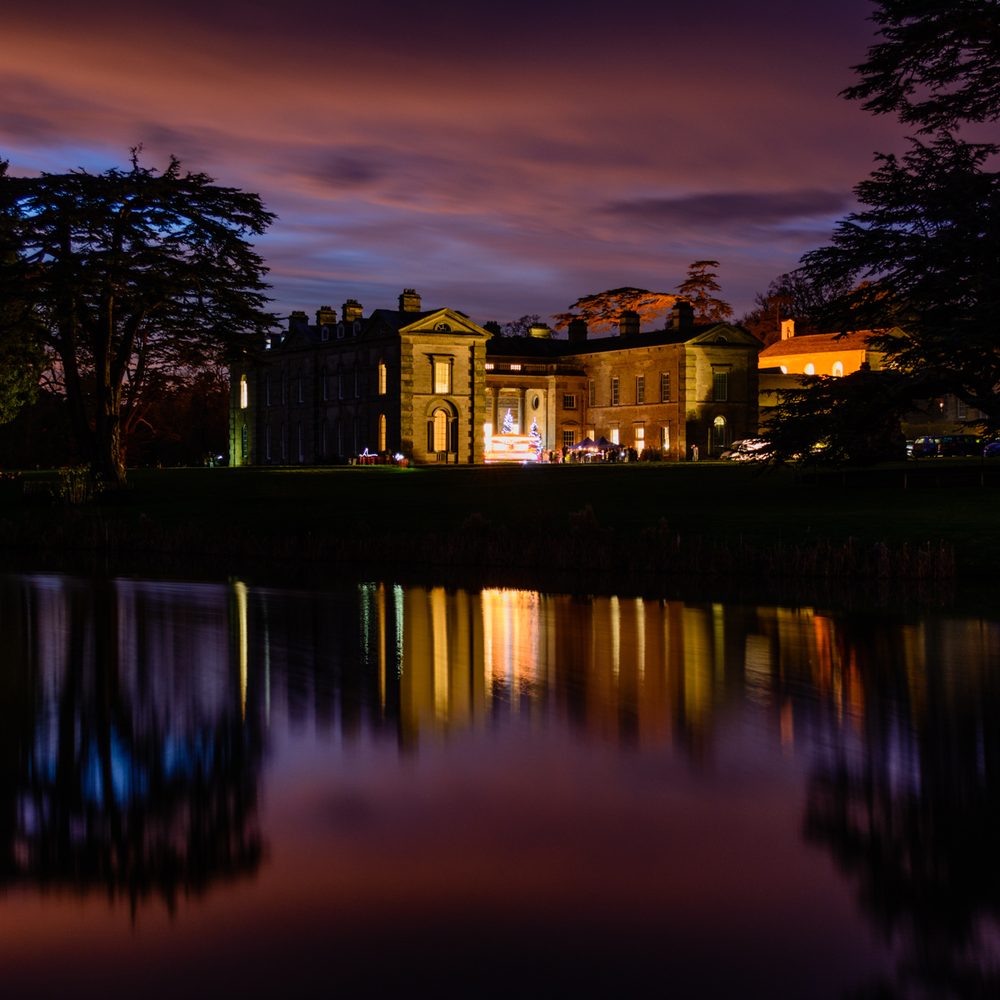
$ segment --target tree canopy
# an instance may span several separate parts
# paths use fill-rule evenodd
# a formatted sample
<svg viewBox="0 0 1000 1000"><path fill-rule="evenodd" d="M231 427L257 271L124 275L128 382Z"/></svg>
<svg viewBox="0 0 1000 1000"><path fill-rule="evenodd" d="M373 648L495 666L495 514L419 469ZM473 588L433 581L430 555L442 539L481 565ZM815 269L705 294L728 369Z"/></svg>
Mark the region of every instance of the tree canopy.
<svg viewBox="0 0 1000 1000"><path fill-rule="evenodd" d="M639 315L640 323L648 323L663 315L672 308L678 296L672 294L631 287L622 287L584 296L573 302L568 311L552 316L556 329L565 329L573 319L584 319L591 331L611 330L617 328L623 311L633 311Z"/></svg>
<svg viewBox="0 0 1000 1000"><path fill-rule="evenodd" d="M887 365L902 374L908 398L952 393L984 415L980 422L986 429L1000 429L1000 176L994 169L1000 146L959 138L962 125L1000 118L1000 19L996 0L964 0L948 5L911 0L880 0L873 18L883 40L870 49L868 61L857 67L862 80L844 93L876 113L896 112L903 122L918 127L904 154L877 154L874 172L854 188L860 208L837 224L830 245L804 255L801 271L809 282L841 290L824 310L827 329L903 329L906 337L876 336L874 345L883 351Z"/></svg>
<svg viewBox="0 0 1000 1000"><path fill-rule="evenodd" d="M1000 4L995 0L878 0L871 19L878 27L881 41L871 47L866 61L854 67L861 79L843 92L846 97L863 101L863 107L877 114L896 113L904 124L916 124L921 132L955 128L964 122L990 122L1000 117Z"/></svg>
<svg viewBox="0 0 1000 1000"><path fill-rule="evenodd" d="M219 186L206 174L185 172L173 157L161 173L142 164L135 149L128 169L113 168L96 175L83 169L34 177L0 176L0 214L6 221L7 257L0 260L0 299L26 303L38 324L51 366L65 394L80 452L88 456L93 470L109 487L124 484L123 431L140 409L149 386L192 375L240 335L270 328L274 318L263 310L267 302L264 263L248 240L263 233L273 219L256 194Z"/></svg>
<svg viewBox="0 0 1000 1000"><path fill-rule="evenodd" d="M689 266L687 277L678 287L679 297L688 300L693 307L695 321L701 323L725 322L733 316L733 310L729 303L714 295L722 289L717 280L716 269L720 266L717 260L697 260Z"/></svg>

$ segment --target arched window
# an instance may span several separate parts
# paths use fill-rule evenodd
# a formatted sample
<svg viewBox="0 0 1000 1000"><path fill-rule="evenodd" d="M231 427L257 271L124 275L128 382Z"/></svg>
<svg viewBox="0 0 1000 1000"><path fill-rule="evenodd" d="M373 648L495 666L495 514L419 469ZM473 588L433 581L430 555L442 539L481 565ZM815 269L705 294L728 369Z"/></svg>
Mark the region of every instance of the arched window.
<svg viewBox="0 0 1000 1000"><path fill-rule="evenodd" d="M842 361L835 361L832 367L832 375L836 377L842 377L844 374L844 367Z"/></svg>
<svg viewBox="0 0 1000 1000"><path fill-rule="evenodd" d="M809 375L815 375L815 365L811 362L807 362L804 367L804 374Z"/></svg>
<svg viewBox="0 0 1000 1000"><path fill-rule="evenodd" d="M378 365L378 395L384 395L387 393L387 368L384 362L380 361Z"/></svg>
<svg viewBox="0 0 1000 1000"><path fill-rule="evenodd" d="M440 408L435 410L432 416L433 428L433 451L438 452L444 452L449 450L448 445L448 433L449 415L445 410Z"/></svg>
<svg viewBox="0 0 1000 1000"><path fill-rule="evenodd" d="M378 421L378 450L380 453L387 451L387 422L385 414L380 414Z"/></svg>
<svg viewBox="0 0 1000 1000"><path fill-rule="evenodd" d="M713 421L712 430L712 451L721 451L727 444L727 434L728 430L725 418L721 416L717 416Z"/></svg>
<svg viewBox="0 0 1000 1000"><path fill-rule="evenodd" d="M240 380L240 408L244 409L248 408L248 384L246 375L242 374Z"/></svg>

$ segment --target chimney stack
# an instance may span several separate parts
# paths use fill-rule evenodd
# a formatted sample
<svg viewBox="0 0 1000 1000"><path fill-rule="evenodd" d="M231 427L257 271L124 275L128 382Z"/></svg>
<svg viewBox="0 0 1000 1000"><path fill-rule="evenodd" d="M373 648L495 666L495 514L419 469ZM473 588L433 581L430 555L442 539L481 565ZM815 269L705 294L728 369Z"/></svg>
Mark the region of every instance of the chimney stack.
<svg viewBox="0 0 1000 1000"><path fill-rule="evenodd" d="M571 343L581 343L586 341L588 336L588 328L586 320L580 317L571 320L568 325L568 338Z"/></svg>
<svg viewBox="0 0 1000 1000"><path fill-rule="evenodd" d="M399 311L407 313L419 313L421 310L421 296L412 288L405 288L399 297Z"/></svg>
<svg viewBox="0 0 1000 1000"><path fill-rule="evenodd" d="M360 302L355 299L348 299L342 306L342 321L346 324L363 319L363 308Z"/></svg>
<svg viewBox="0 0 1000 1000"><path fill-rule="evenodd" d="M290 314L288 322L288 330L290 334L300 330L305 330L308 326L308 317L305 311L297 310Z"/></svg>
<svg viewBox="0 0 1000 1000"><path fill-rule="evenodd" d="M794 319L781 320L780 328L782 341L793 338L795 336L794 323Z"/></svg>
<svg viewBox="0 0 1000 1000"><path fill-rule="evenodd" d="M543 323L534 323L529 328L529 336L533 338L542 339L551 338L552 332L548 325Z"/></svg>
<svg viewBox="0 0 1000 1000"><path fill-rule="evenodd" d="M316 325L321 328L325 326L329 327L336 326L337 322L337 311L333 309L328 305L324 305L319 308L316 313Z"/></svg>
<svg viewBox="0 0 1000 1000"><path fill-rule="evenodd" d="M632 310L623 310L620 315L619 322L619 335L625 337L639 334L640 318L638 313Z"/></svg>
<svg viewBox="0 0 1000 1000"><path fill-rule="evenodd" d="M673 330L685 330L694 327L694 309L692 304L688 301L684 299L677 299L671 311L671 322Z"/></svg>

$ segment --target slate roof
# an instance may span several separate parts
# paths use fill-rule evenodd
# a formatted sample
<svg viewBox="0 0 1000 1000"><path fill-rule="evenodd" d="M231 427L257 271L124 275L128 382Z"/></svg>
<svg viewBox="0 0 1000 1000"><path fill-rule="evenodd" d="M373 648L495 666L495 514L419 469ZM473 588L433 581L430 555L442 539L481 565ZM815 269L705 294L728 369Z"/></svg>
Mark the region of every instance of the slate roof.
<svg viewBox="0 0 1000 1000"><path fill-rule="evenodd" d="M865 331L852 331L842 335L837 333L801 335L774 342L759 353L760 363L765 364L769 358L805 354L830 353L872 349L869 340L875 331Z"/></svg>
<svg viewBox="0 0 1000 1000"><path fill-rule="evenodd" d="M576 342L565 339L525 337L492 337L487 343L487 357L519 357L545 359L565 358L580 355L685 343L712 329L719 328L721 333L730 328L728 324L711 323L678 329L671 328L655 331L648 331L626 336L613 335Z"/></svg>

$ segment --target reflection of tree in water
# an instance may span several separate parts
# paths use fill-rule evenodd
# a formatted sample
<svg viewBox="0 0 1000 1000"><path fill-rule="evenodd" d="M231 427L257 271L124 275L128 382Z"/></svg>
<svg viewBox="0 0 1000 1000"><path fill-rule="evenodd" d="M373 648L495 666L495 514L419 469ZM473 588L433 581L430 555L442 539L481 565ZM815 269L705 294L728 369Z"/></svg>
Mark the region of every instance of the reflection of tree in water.
<svg viewBox="0 0 1000 1000"><path fill-rule="evenodd" d="M229 674L228 689L207 707L197 690L197 664L185 662L184 623L161 619L161 633L178 632L178 648L163 650L163 635L147 628L141 592L130 609L115 584L99 581L88 591L73 586L57 593L25 583L0 590L6 641L17 647L3 678L0 749L0 881L87 892L99 888L111 898L127 898L132 905L158 895L172 908L179 894L202 893L214 882L254 872L262 856L255 804L262 746L261 728L249 708L243 719L238 677L233 679L232 657L223 647L222 675ZM134 642L127 662L121 651L130 635Z"/></svg>
<svg viewBox="0 0 1000 1000"><path fill-rule="evenodd" d="M989 655L977 662L940 663L919 670L886 656L874 636L862 636L853 650L861 667L865 701L860 746L852 749L842 737L811 777L806 819L806 838L829 847L839 867L859 882L861 903L888 940L903 948L895 985L880 984L878 991L888 995L912 989L933 991L933 995L1000 996L1000 857L1000 732L995 721L1000 713L1000 678L988 670Z"/></svg>

